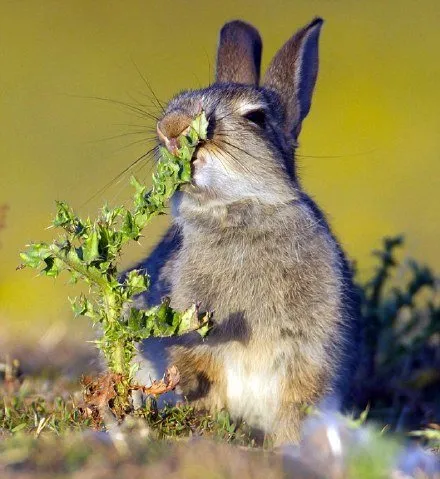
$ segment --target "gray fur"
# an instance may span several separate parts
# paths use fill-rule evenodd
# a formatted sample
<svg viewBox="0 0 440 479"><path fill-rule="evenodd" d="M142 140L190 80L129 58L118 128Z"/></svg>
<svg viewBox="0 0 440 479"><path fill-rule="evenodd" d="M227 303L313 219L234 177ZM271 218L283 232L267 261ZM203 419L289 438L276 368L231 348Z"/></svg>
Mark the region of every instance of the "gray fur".
<svg viewBox="0 0 440 479"><path fill-rule="evenodd" d="M349 266L321 211L302 189L296 176L293 159L297 133L308 110L294 110L310 103L317 72L317 37L321 23L315 20L290 40L272 62L262 87L223 81L203 90L183 92L170 101L164 117L181 111L184 116L194 117L202 106L211 122L208 141L198 150L194 160L194 181L175 196L173 225L151 256L142 264L153 277L153 289L138 301L155 305L163 295L170 295L173 307L182 310L199 300L203 309L214 312L215 328L205 341L189 336L165 343L161 360L165 357L179 368L182 376L180 387L183 397L210 410L225 408L235 417L240 417L257 429L273 434L278 443L298 439L304 404L319 402L330 394L345 397L348 384L357 360L358 305ZM227 40L230 51L232 37L244 42L243 36L249 31L248 42L256 41L255 29L243 30L240 23L240 35L233 36L234 24L229 24ZM251 110L264 110L265 122L257 125L245 116ZM151 357L143 363L143 381L153 369ZM252 71L259 71L259 65L253 64ZM148 340L141 348L148 351Z"/></svg>

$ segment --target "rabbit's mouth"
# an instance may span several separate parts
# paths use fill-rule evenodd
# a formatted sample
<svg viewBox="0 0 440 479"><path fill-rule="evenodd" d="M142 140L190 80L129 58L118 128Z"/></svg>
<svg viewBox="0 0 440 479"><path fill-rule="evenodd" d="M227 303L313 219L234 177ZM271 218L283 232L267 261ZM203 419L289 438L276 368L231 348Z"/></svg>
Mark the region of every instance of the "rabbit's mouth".
<svg viewBox="0 0 440 479"><path fill-rule="evenodd" d="M192 173L195 173L198 169L203 168L204 164L205 166L207 162L207 155L210 155L209 154L204 147L203 149L203 144L199 144L196 149L192 157L191 161Z"/></svg>
<svg viewBox="0 0 440 479"><path fill-rule="evenodd" d="M205 146L203 141L197 147L192 157L191 162L191 185L196 188L201 188L209 186L207 182L206 168L209 168L209 164L213 162L212 161L211 154Z"/></svg>
<svg viewBox="0 0 440 479"><path fill-rule="evenodd" d="M195 196L201 201L205 199L235 198L235 194L239 187L238 182L241 180L228 165L219 148L208 140L199 144L196 149L191 160L191 181L186 189L183 185L183 191Z"/></svg>

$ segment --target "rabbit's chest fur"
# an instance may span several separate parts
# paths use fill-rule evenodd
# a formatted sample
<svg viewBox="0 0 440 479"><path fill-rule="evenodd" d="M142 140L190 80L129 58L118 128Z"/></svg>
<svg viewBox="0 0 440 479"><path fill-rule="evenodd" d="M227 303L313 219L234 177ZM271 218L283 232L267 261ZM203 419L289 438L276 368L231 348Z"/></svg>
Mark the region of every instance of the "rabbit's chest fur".
<svg viewBox="0 0 440 479"><path fill-rule="evenodd" d="M243 417L250 423L266 429L273 423L280 407L281 389L285 389L284 378L304 369L322 368L330 370L335 368L335 359L330 351L337 345L339 321L340 272L337 256L331 237L310 212L301 207L289 207L258 216L249 223L232 227L208 229L184 225L182 247L173 266L171 299L174 308L183 309L198 301L203 310L213 311L216 326L207 340L221 365L221 376L224 383L227 407L233 415Z"/></svg>
<svg viewBox="0 0 440 479"><path fill-rule="evenodd" d="M334 318L339 300L340 286L340 267L337 254L331 237L307 209L288 205L279 212L275 209L257 217L249 224L208 230L203 228L184 227L182 247L173 266L171 299L174 307L180 310L200 301L202 310L213 311L215 322L220 326L218 335L231 333L231 339L246 342L257 340L260 334L277 340L287 328L293 337L296 333L303 336L310 327L310 320L314 319L318 328L316 334L320 334L320 322L324 327L329 315Z"/></svg>

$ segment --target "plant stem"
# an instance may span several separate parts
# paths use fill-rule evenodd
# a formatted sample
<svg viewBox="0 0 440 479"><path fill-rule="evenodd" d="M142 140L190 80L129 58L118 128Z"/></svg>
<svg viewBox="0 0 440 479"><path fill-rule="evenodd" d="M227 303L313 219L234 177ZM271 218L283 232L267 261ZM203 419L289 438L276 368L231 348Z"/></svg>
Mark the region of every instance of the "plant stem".
<svg viewBox="0 0 440 479"><path fill-rule="evenodd" d="M111 365L114 373L120 374L128 377L128 366L125 360L125 354L126 342L122 340L118 340L114 346L113 355L113 361Z"/></svg>
<svg viewBox="0 0 440 479"><path fill-rule="evenodd" d="M103 290L107 287L107 281L101 274L98 269L94 272L84 264L72 250L66 252L56 244L52 244L50 248L51 252L53 256L61 260L71 269L80 274L83 278L88 279L90 283L94 284Z"/></svg>
<svg viewBox="0 0 440 479"><path fill-rule="evenodd" d="M104 298L104 306L106 319L108 326L114 330L117 330L118 321L122 314L122 306L118 304L115 291L107 286L103 292ZM113 372L120 374L128 374L129 364L126 364L126 356L125 352L127 347L127 342L124 337L117 339L112 346L112 354L107 359Z"/></svg>

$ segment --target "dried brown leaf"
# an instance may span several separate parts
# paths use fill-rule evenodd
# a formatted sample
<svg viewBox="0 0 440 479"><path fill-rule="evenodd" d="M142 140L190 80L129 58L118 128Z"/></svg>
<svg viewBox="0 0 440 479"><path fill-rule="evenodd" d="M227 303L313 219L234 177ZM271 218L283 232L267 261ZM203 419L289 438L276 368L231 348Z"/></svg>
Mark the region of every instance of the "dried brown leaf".
<svg viewBox="0 0 440 479"><path fill-rule="evenodd" d="M175 365L173 365L167 368L163 378L160 380L154 380L150 387L141 386L140 388L145 394L150 395L160 395L170 391L174 390L180 381L180 373L178 369Z"/></svg>

